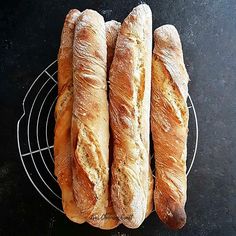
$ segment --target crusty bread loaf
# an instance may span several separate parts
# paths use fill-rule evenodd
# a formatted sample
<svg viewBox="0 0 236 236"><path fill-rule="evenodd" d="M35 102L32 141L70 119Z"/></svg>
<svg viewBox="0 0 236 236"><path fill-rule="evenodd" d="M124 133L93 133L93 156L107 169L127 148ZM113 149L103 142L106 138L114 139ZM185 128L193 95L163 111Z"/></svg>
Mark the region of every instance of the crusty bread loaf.
<svg viewBox="0 0 236 236"><path fill-rule="evenodd" d="M72 119L72 127L71 131L73 156L73 186L76 203L82 215L88 222L94 226L105 229L110 229L117 226L118 220L108 199L109 191L108 185L109 177L109 155L108 151L109 137L109 120L107 94L106 69L107 67L107 53L105 29L105 23L103 17L95 11L91 10L85 10L79 18L79 22L76 26L73 50L73 74L74 96Z"/></svg>
<svg viewBox="0 0 236 236"><path fill-rule="evenodd" d="M71 155L71 137L70 133L71 125L71 119L73 99L72 76L72 49L74 34L75 23L80 14L78 10L75 9L70 11L66 17L61 37L61 42L58 57L58 99L56 105L55 112L55 116L56 122L55 129L54 148L55 174L62 192L62 202L64 211L68 218L75 222L79 223L83 223L85 221L75 204L72 185Z"/></svg>
<svg viewBox="0 0 236 236"><path fill-rule="evenodd" d="M119 22L112 20L105 23L106 34L107 50L107 79L109 84L109 74L110 68L114 55L117 38L121 24ZM112 134L110 131L109 149L109 165L110 167L113 160L113 139ZM109 93L109 86L108 88L108 95Z"/></svg>
<svg viewBox="0 0 236 236"><path fill-rule="evenodd" d="M118 217L124 225L130 228L138 228L149 213L147 207L151 208L152 188L152 178L150 169L149 146L149 126L150 104L151 63L152 39L152 16L150 8L145 4L141 4L135 8L124 21L120 29L116 45L115 53L110 71L110 118L113 137L114 158L112 166L112 188L111 193L115 211Z"/></svg>
<svg viewBox="0 0 236 236"><path fill-rule="evenodd" d="M112 20L105 23L106 34L107 50L107 72L109 72L111 64L113 59L116 43L117 38L119 31L121 25L120 22L114 21L116 20Z"/></svg>
<svg viewBox="0 0 236 236"><path fill-rule="evenodd" d="M154 31L155 47L153 52L152 71L151 118L151 129L154 146L156 175L154 198L155 208L160 219L170 227L176 229L183 227L186 221L186 214L184 208L186 200L187 177L186 176L186 150L188 127L188 123L189 115L186 101L188 94L188 85L189 77L184 64L181 42L177 31L173 25L164 25Z"/></svg>
<svg viewBox="0 0 236 236"><path fill-rule="evenodd" d="M110 68L114 55L115 47L117 38L121 24L119 24L121 23L114 20L110 20L112 21L105 22L106 37L107 49L107 80L109 80L109 72ZM109 166L110 168L113 158L113 149L112 144L113 146L113 141L112 136L110 131L109 148ZM115 214L116 220L118 219L116 215L114 211L113 205L111 199L111 190L110 186L111 182L111 178L109 178L109 198L108 197L109 204L109 208L112 213L113 217ZM120 221L118 220L117 225L120 224ZM109 177L111 176L111 173L109 173Z"/></svg>

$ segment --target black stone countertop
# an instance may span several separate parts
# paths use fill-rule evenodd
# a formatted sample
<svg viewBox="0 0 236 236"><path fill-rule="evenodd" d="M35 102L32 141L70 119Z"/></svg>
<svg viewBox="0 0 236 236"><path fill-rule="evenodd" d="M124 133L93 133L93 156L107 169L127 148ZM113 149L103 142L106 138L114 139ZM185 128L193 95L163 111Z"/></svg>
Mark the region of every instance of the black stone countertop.
<svg viewBox="0 0 236 236"><path fill-rule="evenodd" d="M65 15L69 9L76 8L83 10L88 7L105 14L105 20L115 19L121 22L139 1L122 0L118 1L97 0L75 1L56 0L46 1L21 0L15 1L8 0L0 3L0 152L0 235L110 235L114 236L165 235L236 235L236 97L236 0L197 1L171 0L147 1L153 11L153 24L154 28L166 23L174 24L179 31L182 41L186 65L191 79L190 86L190 93L195 103L199 121L199 146L196 160L188 179L188 201L186 207L188 218L186 226L181 230L176 232L169 230L160 222L154 213L147 219L139 229L131 230L121 226L111 231L103 231L93 228L86 224L77 225L69 221L59 212L55 210L41 197L28 180L19 157L16 140L16 123L22 113L22 101L27 90L39 73L49 64L56 59L61 31Z"/></svg>

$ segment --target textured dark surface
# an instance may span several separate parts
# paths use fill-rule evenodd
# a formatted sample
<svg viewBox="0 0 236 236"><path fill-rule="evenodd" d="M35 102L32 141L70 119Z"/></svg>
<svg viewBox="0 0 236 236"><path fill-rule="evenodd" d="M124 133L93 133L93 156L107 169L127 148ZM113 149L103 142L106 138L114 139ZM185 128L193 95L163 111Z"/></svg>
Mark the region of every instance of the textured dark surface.
<svg viewBox="0 0 236 236"><path fill-rule="evenodd" d="M104 15L107 21L112 18L121 21L139 1L103 1L99 0L73 1L40 1L24 0L12 1L8 0L0 3L0 118L1 127L0 138L0 209L0 235L111 235L116 236L137 235L236 235L236 102L236 4L236 0L198 1L172 0L147 1L153 12L153 24L154 28L166 23L174 24L179 31L182 41L186 65L191 78L190 91L198 113L200 131L199 149L194 167L189 177L188 200L186 208L188 218L186 226L181 230L177 232L170 231L160 222L154 213L147 219L139 229L131 230L121 226L111 231L100 231L87 225L77 225L70 222L63 215L52 208L46 201L42 199L30 183L23 169L19 156L16 141L16 123L22 112L21 102L30 85L41 71L56 58L63 21L67 11L71 8L85 9L90 8L100 11L107 10Z"/></svg>

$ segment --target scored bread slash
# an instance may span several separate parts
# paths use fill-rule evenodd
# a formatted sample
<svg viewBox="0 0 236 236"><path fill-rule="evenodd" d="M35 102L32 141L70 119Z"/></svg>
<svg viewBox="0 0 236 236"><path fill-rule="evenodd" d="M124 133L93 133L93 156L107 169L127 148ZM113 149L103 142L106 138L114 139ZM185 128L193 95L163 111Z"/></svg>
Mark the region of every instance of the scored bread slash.
<svg viewBox="0 0 236 236"><path fill-rule="evenodd" d="M112 229L118 225L119 221L115 214L109 198L109 151L108 147L109 143L109 122L106 73L107 73L107 53L105 23L103 17L95 11L91 10L85 10L81 15L75 29L75 33L73 49L73 73L74 99L72 117L72 127L71 132L73 156L72 171L73 169L73 187L76 204L86 221L92 225L104 229Z"/></svg>
<svg viewBox="0 0 236 236"><path fill-rule="evenodd" d="M186 215L184 207L186 200L187 181L186 168L187 142L188 126L189 114L186 100L188 95L188 85L189 77L184 64L182 48L178 32L174 26L170 25L165 25L156 29L154 33L155 46L153 51L152 72L151 119L151 128L154 147L155 166L156 172L154 197L155 209L160 219L170 227L174 229L182 228L186 222Z"/></svg>
<svg viewBox="0 0 236 236"><path fill-rule="evenodd" d="M112 180L111 195L115 211L118 217L124 225L130 228L138 228L144 220L146 216L150 214L152 210L153 188L153 180L150 165L149 141L150 95L151 73L152 35L152 12L147 4L141 4L134 8L122 24L118 36L114 56L109 75L110 85L109 99L111 128L113 137L113 147Z"/></svg>
<svg viewBox="0 0 236 236"><path fill-rule="evenodd" d="M71 126L71 120L73 99L72 68L72 47L74 38L74 34L75 24L78 18L81 13L76 9L72 9L67 15L64 24L61 36L61 42L58 57L58 97L55 109L55 118L56 122L55 126L54 149L54 157L55 169L54 171L62 193L62 203L64 211L67 217L71 220L77 223L81 223L85 222L85 221L75 203L73 192L72 180L71 157L71 138L70 134Z"/></svg>

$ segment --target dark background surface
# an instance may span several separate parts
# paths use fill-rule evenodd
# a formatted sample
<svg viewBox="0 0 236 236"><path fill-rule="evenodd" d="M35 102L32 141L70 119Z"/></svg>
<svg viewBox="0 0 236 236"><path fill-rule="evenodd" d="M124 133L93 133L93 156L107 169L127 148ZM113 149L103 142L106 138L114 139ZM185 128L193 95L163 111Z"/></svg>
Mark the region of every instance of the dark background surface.
<svg viewBox="0 0 236 236"><path fill-rule="evenodd" d="M140 1L108 1L104 0L68 1L42 1L22 0L14 1L8 0L0 3L0 126L0 227L0 235L111 235L115 236L142 235L236 235L236 123L236 36L236 0L214 0L196 1L174 0L147 1L153 11L153 24L154 28L166 23L174 24L179 31L182 41L186 65L191 78L190 93L194 100L198 115L200 130L199 147L196 161L188 180L188 201L186 207L188 218L186 226L181 230L177 232L170 231L160 222L154 213L147 219L139 229L131 230L121 226L111 231L100 231L85 224L79 225L72 223L52 207L41 197L30 183L23 169L19 156L16 140L16 123L22 113L22 101L27 90L40 72L49 64L56 59L62 25L67 11L72 8L84 9L91 8L99 11L104 10L113 10L104 15L106 20L114 19L122 21L133 7L137 5Z"/></svg>

